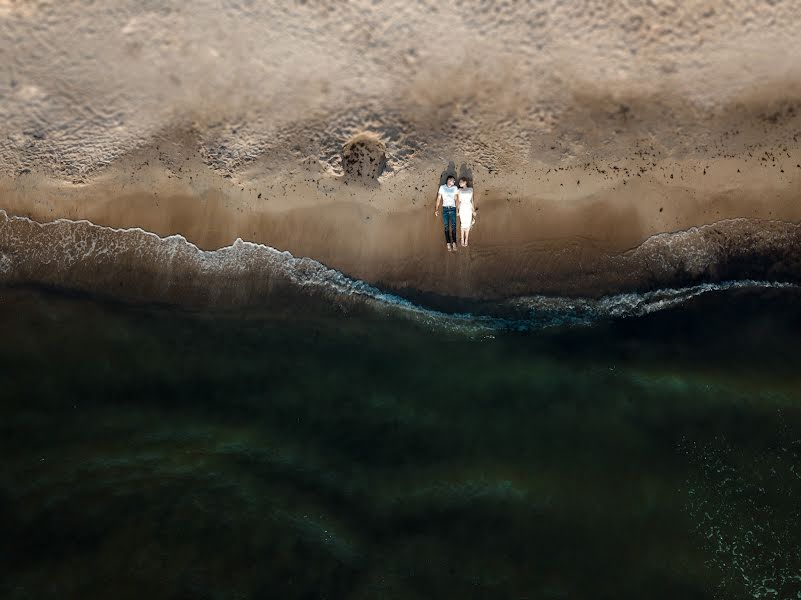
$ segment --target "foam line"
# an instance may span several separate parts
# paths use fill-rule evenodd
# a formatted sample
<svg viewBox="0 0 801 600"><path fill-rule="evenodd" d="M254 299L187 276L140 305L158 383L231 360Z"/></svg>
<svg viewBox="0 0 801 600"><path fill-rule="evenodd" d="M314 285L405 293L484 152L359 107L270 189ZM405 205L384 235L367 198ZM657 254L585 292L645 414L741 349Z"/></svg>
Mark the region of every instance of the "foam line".
<svg viewBox="0 0 801 600"><path fill-rule="evenodd" d="M163 238L139 228L119 229L95 225L86 220L74 221L63 219L41 224L24 217L10 217L0 209L0 283L43 283L101 291L114 288L114 280L127 274L119 265L127 263L137 277L142 268L152 280L160 281L162 286L144 290L144 299L150 293L169 296L171 290L182 290L188 285L197 285L208 298L218 298L232 281L239 286L252 282L268 284L250 288L244 298L269 300L273 282L283 282L295 293L320 296L341 307L359 303L378 313L409 319L431 326L469 333L486 333L511 330L528 331L560 326L587 326L602 320L632 318L672 308L704 294L747 288L797 289L801 286L787 282L746 279L607 295L597 299L580 297L533 295L506 300L487 307L487 311L507 314L512 310L517 318L504 318L488 314L448 313L418 305L396 294L382 290L364 281L352 278L311 258L297 257L269 246L237 239L232 245L214 250L202 250L178 234ZM27 231L10 235L8 229L16 223L45 236L41 239Z"/></svg>

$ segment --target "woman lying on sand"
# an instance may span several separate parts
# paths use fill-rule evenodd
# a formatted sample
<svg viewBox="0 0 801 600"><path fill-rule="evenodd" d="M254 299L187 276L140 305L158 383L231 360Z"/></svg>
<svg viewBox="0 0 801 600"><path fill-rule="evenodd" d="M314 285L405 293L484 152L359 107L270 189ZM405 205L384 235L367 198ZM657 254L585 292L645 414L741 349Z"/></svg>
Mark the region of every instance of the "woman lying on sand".
<svg viewBox="0 0 801 600"><path fill-rule="evenodd" d="M469 234L471 228L475 220L476 211L473 199L473 188L468 186L468 180L463 176L459 181L459 186L456 195L456 204L460 222L461 230L461 246L468 246Z"/></svg>

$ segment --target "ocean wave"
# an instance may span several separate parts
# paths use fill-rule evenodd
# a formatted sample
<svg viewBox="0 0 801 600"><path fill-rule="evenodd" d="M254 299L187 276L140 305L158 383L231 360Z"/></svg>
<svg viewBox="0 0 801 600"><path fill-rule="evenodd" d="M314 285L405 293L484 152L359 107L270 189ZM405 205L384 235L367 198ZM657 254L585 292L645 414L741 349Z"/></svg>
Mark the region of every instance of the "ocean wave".
<svg viewBox="0 0 801 600"><path fill-rule="evenodd" d="M656 312L673 308L702 295L714 292L723 292L740 289L801 289L799 285L787 282L751 280L735 280L712 283L706 283L680 288L667 288L639 293L630 292L606 296L599 299L567 298L540 296L516 299L509 304L525 308L531 320L544 326L568 324L590 324L602 320L638 317Z"/></svg>
<svg viewBox="0 0 801 600"><path fill-rule="evenodd" d="M550 296L535 296L516 298L499 304L495 307L506 314L511 308L520 315L514 318L468 313L449 313L431 310L414 304L396 296L380 292L370 297L386 307L395 308L400 315L435 326L457 331L477 333L487 333L507 331L527 332L557 327L570 327L589 326L606 321L639 317L680 306L697 297L714 292L725 292L733 290L780 289L801 289L800 285L784 282L749 280L714 282L679 288L669 288L640 293L633 292L610 295L598 299Z"/></svg>
<svg viewBox="0 0 801 600"><path fill-rule="evenodd" d="M605 320L637 317L676 307L704 294L750 288L798 289L798 283L749 279L709 282L637 292L628 291L596 298L543 295L530 295L489 303L476 303L474 311L452 312L430 308L332 269L313 259L293 255L268 246L238 239L232 245L216 250L202 250L178 234L164 238L141 229L117 229L64 219L41 224L24 217L9 216L0 210L0 284L38 284L103 294L135 301L162 302L201 307L215 307L280 304L298 310L313 309L314 302L345 311L363 307L376 314L409 319L428 326L475 333L499 331L525 331L564 326L585 326ZM687 232L650 237L635 253L666 239L662 246L674 252L678 241L688 238Z"/></svg>

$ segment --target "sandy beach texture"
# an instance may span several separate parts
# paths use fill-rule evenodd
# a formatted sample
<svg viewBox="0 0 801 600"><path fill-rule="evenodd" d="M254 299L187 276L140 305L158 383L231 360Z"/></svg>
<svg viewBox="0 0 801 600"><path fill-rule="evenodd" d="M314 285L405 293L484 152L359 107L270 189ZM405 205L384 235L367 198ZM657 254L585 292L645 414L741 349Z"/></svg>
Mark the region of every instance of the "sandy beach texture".
<svg viewBox="0 0 801 600"><path fill-rule="evenodd" d="M238 238L316 260L351 277L393 290L475 298L497 298L536 293L590 295L744 277L798 281L801 268L801 6L792 2L364 2L160 2L47 3L0 0L0 231L0 281L34 282L171 301L200 297L242 301L267 286L269 266L233 260L230 247ZM446 171L470 176L476 191L478 216L470 247L448 256L434 203L437 187ZM185 237L165 242L142 232Z"/></svg>

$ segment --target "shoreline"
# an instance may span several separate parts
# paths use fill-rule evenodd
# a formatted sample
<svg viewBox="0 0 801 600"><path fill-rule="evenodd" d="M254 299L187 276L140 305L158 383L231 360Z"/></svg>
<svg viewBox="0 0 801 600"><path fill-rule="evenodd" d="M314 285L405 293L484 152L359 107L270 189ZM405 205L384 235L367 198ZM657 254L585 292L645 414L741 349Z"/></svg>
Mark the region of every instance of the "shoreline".
<svg viewBox="0 0 801 600"><path fill-rule="evenodd" d="M546 276L541 272L528 271L511 281L508 267L501 280L512 283L494 288L486 287L481 294L460 294L360 280L313 259L294 256L287 251L238 239L232 245L213 250L203 250L179 234L164 238L140 228L108 228L86 220L74 221L67 218L41 224L26 217L13 217L0 210L0 283L50 286L62 289L94 293L127 300L194 306L228 306L255 305L315 294L336 301L342 295L360 294L359 286L366 284L435 309L462 309L481 303L535 295L595 298L608 295L745 279L801 283L801 225L777 221L731 219L675 233L656 234L635 248L618 254L604 253L583 271L565 269Z"/></svg>

